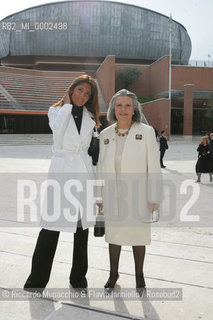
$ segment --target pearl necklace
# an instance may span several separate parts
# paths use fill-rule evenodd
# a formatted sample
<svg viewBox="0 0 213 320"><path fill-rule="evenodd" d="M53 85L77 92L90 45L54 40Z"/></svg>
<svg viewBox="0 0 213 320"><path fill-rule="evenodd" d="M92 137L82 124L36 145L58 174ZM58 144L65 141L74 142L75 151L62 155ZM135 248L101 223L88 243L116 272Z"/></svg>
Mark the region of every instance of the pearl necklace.
<svg viewBox="0 0 213 320"><path fill-rule="evenodd" d="M115 130L116 134L119 136L125 137L123 136L128 135L130 129L132 125L132 122L130 126L125 132L122 132L124 133L119 132L118 125L116 125Z"/></svg>

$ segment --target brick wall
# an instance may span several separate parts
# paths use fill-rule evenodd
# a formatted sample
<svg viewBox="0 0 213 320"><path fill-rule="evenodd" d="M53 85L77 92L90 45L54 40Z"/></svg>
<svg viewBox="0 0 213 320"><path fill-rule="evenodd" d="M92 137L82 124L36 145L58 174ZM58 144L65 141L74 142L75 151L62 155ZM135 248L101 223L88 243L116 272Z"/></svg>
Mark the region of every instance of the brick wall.
<svg viewBox="0 0 213 320"><path fill-rule="evenodd" d="M105 101L106 105L108 105L110 100L114 94L115 92L115 56L107 56L99 68L96 73L96 77L97 79L102 92L103 97Z"/></svg>
<svg viewBox="0 0 213 320"><path fill-rule="evenodd" d="M150 125L157 128L159 132L160 131L164 129L166 130L167 135L169 135L169 100L167 99L159 99L146 103L142 104L142 111Z"/></svg>

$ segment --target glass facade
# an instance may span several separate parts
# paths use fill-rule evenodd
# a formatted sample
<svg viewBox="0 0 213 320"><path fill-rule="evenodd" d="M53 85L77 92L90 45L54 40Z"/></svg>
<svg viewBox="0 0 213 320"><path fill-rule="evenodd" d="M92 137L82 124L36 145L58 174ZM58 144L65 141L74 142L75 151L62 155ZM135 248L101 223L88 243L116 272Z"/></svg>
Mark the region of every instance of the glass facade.
<svg viewBox="0 0 213 320"><path fill-rule="evenodd" d="M47 115L34 115L26 114L28 115L14 114L0 114L0 134L9 134L17 133L15 134L36 133L51 133L51 130L48 123L48 119Z"/></svg>
<svg viewBox="0 0 213 320"><path fill-rule="evenodd" d="M209 131L213 132L213 113L212 102L210 98L210 94L205 91L194 91L193 104L193 135L202 135ZM183 133L184 106L183 96L172 100L171 117L171 134L178 134L182 135ZM201 97L203 95L203 100Z"/></svg>
<svg viewBox="0 0 213 320"><path fill-rule="evenodd" d="M52 133L52 132L49 126L48 116L46 115L42 115L22 114L0 114L0 134L26 134L30 133L35 134L39 134L43 133L45 134ZM107 125L107 122L106 115L104 114L100 116L100 119L101 125L100 130L104 129Z"/></svg>

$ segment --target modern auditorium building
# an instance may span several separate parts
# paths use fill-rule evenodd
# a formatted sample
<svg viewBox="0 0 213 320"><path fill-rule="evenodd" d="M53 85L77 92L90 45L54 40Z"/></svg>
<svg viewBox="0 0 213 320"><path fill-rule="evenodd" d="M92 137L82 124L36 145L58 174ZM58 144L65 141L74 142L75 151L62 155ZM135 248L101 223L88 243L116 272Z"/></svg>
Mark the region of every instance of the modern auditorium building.
<svg viewBox="0 0 213 320"><path fill-rule="evenodd" d="M191 40L184 26L162 14L140 7L118 2L99 0L75 0L71 1L56 2L33 7L11 15L0 21L0 133L43 133L50 132L47 119L47 111L50 105L59 100L75 76L84 73L92 74L98 85L101 108L103 115L106 111L110 98L119 87L116 81L116 72L120 69L127 67L136 67L141 71L141 75L137 82L130 89L139 96L150 97L151 101L142 105L143 111L149 123L160 130L165 129L173 134L180 134L190 138L194 134L199 134L203 131L212 129L211 108L212 104L211 97L213 81L213 68L207 67L193 67L188 65L191 52ZM171 102L169 98L169 25L172 29L171 46Z"/></svg>

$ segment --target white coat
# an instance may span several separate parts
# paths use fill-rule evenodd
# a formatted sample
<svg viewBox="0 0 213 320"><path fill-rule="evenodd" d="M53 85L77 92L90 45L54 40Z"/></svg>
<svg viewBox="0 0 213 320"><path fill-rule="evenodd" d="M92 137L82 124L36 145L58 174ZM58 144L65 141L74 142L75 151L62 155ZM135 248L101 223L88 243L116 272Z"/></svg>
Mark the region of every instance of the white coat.
<svg viewBox="0 0 213 320"><path fill-rule="evenodd" d="M94 171L91 158L88 154L88 150L91 140L95 121L91 118L92 114L84 106L80 134L79 134L73 117L71 112L72 108L72 104L65 104L61 107L50 107L48 114L49 120L49 124L53 133L53 156L52 156L49 170L47 184L52 185L47 190L46 186L43 194L43 198L41 214L41 226L46 229L60 231L76 232L77 224L80 218L83 230L84 229L94 225L95 221L95 214L92 209L96 205L88 207L88 204L91 204L92 199L88 199L87 192L87 184L88 180L94 179Z"/></svg>
<svg viewBox="0 0 213 320"><path fill-rule="evenodd" d="M150 225L143 222L150 220L150 204L155 203L160 203L161 199L161 172L157 144L153 128L144 124L135 122L130 129L125 142L121 159L121 174L117 174L115 168L116 140L115 123L101 132L100 137L100 151L98 165L98 172L99 178L103 179L105 184L102 190L104 217L105 215L105 238L107 242L120 245L144 245L150 243Z"/></svg>

